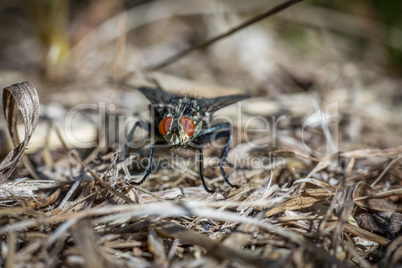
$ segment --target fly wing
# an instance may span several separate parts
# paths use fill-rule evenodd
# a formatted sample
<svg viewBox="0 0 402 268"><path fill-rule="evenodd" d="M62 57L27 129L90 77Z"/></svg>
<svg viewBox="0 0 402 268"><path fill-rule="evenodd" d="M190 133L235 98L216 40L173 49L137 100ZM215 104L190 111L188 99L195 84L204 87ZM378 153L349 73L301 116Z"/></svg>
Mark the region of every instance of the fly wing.
<svg viewBox="0 0 402 268"><path fill-rule="evenodd" d="M170 102L170 101L174 96L174 95L164 91L161 89L156 89L144 86L138 88L152 104L166 104Z"/></svg>
<svg viewBox="0 0 402 268"><path fill-rule="evenodd" d="M202 100L200 105L203 112L208 112L212 114L213 113L218 110L227 106L245 99L250 98L250 95L247 95L239 94L237 95L233 95L223 96L215 98L207 98Z"/></svg>

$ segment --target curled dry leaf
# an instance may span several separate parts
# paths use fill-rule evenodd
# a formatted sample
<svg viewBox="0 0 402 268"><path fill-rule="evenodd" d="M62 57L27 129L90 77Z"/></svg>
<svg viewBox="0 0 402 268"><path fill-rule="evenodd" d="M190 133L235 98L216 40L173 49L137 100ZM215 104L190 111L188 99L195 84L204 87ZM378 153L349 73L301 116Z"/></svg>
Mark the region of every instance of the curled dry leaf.
<svg viewBox="0 0 402 268"><path fill-rule="evenodd" d="M18 162L23 155L26 147L38 123L39 117L39 98L35 87L29 82L23 82L4 88L3 93L3 108L5 117L12 141L15 147L0 164L0 183L4 182L11 174L14 170ZM20 143L18 138L17 127L17 120L18 118L17 107L20 111L24 120L25 132L24 140Z"/></svg>

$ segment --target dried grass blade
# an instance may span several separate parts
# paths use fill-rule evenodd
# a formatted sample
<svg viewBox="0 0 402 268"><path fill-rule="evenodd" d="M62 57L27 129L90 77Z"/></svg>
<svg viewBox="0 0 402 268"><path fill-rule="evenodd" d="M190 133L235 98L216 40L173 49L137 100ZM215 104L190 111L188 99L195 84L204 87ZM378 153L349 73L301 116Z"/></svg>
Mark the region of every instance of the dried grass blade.
<svg viewBox="0 0 402 268"><path fill-rule="evenodd" d="M383 193L383 195L378 190L363 182L359 182L355 187L353 194L353 199L355 204L363 208L368 208L372 210L381 212L388 211L393 212L397 211L398 212L402 212L402 205L394 202L388 198L380 198L389 193ZM401 194L400 191L395 191L390 193L395 193L397 196Z"/></svg>
<svg viewBox="0 0 402 268"><path fill-rule="evenodd" d="M11 232L10 234L9 232L8 251L7 258L5 267L7 268L11 268L14 267L15 253L16 246L17 240L16 234L15 232Z"/></svg>
<svg viewBox="0 0 402 268"><path fill-rule="evenodd" d="M76 239L78 246L81 248L80 252L85 261L84 267L92 268L105 267L112 267L107 261L107 256L103 251L101 247L97 247L97 242L94 235L92 228L88 221L83 221L76 225L76 229L74 233L75 241Z"/></svg>
<svg viewBox="0 0 402 268"><path fill-rule="evenodd" d="M384 149L364 149L346 152L340 153L339 155L340 157L351 158L367 158L379 156L380 157L386 157L388 156L402 153L402 145L396 147Z"/></svg>
<svg viewBox="0 0 402 268"><path fill-rule="evenodd" d="M233 249L194 231L185 228L179 225L172 223L165 223L157 228L156 227L156 231L165 236L174 237L186 244L197 245L202 247L208 251L214 257L219 260L234 260L239 261L244 264L255 267L265 267L270 264L273 265L270 267L278 267L273 263L268 260L263 259L250 256L238 250Z"/></svg>
<svg viewBox="0 0 402 268"><path fill-rule="evenodd" d="M21 159L33 133L38 123L39 117L39 97L35 87L29 82L23 82L4 88L3 93L3 109L9 132L12 140L15 147L0 164L0 184L7 180L15 168L20 159ZM18 118L17 107L20 111L24 120L25 132L24 139L20 144L17 129L17 120Z"/></svg>
<svg viewBox="0 0 402 268"><path fill-rule="evenodd" d="M370 232L363 229L359 227L354 226L349 224L346 224L343 231L363 238L377 243L381 245L387 245L390 241L390 240L381 236Z"/></svg>
<svg viewBox="0 0 402 268"><path fill-rule="evenodd" d="M291 210L289 211L297 210L305 208L310 207L316 203L325 201L325 198L316 197L312 197L299 195L295 197L285 201L286 202L281 203L269 210L264 214L264 217L269 217L278 213L282 212L286 210Z"/></svg>
<svg viewBox="0 0 402 268"><path fill-rule="evenodd" d="M168 267L167 257L165 251L163 241L160 237L158 237L154 229L152 228L151 228L148 235L148 244L149 250L154 256L154 263L155 267L159 267L163 268L164 267Z"/></svg>

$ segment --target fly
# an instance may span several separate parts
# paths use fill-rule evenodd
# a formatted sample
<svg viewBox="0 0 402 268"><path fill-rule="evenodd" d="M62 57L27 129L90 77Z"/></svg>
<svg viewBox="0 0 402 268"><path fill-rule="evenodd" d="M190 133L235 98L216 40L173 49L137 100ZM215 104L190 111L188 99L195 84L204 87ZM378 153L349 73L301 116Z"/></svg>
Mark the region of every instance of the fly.
<svg viewBox="0 0 402 268"><path fill-rule="evenodd" d="M209 193L215 192L207 187L205 181L203 171L203 150L204 146L219 139L225 139L225 144L220 157L220 170L225 181L232 187L239 187L230 182L224 169L224 165L228 164L227 157L233 138L232 126L230 122L221 122L211 126L213 115L217 110L250 97L249 95L235 95L223 96L215 98L199 98L169 93L161 89L156 89L148 87L140 87L138 88L151 103L150 110L152 116L153 124L149 130L155 132L155 142L151 145L148 166L144 176L139 182L131 182L136 185L142 184L152 172L152 161L155 148L163 145L175 148L184 148L198 150L199 154L199 173L204 189ZM128 140L130 142L137 126L140 126L138 121L129 133ZM125 155L128 151L128 147L126 144Z"/></svg>

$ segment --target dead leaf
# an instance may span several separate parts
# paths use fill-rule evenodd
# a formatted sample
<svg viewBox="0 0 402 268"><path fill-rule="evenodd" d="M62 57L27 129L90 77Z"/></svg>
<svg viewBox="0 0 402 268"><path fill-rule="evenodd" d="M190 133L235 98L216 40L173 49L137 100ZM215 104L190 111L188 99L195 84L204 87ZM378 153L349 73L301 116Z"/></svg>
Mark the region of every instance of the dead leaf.
<svg viewBox="0 0 402 268"><path fill-rule="evenodd" d="M2 183L9 178L11 174L14 170L17 164L22 157L32 135L38 123L39 117L39 98L35 87L29 82L23 82L4 88L3 93L3 109L9 132L12 140L15 147L0 164L0 183ZM24 139L20 144L17 129L17 120L18 118L17 107L20 111L24 120L25 132Z"/></svg>
<svg viewBox="0 0 402 268"><path fill-rule="evenodd" d="M33 199L25 202L25 205L33 209L36 209L48 206L48 205L52 204L57 200L60 195L61 191L61 188L57 188L52 194L47 197L40 200Z"/></svg>

